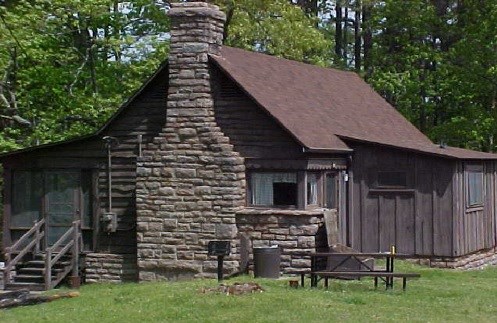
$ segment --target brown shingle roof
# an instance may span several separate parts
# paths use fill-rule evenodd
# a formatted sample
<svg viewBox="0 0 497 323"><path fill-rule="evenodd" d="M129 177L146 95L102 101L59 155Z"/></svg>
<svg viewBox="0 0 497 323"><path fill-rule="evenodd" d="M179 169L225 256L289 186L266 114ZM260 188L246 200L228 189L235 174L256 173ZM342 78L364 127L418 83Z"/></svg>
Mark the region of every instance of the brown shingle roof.
<svg viewBox="0 0 497 323"><path fill-rule="evenodd" d="M346 143L348 140L374 143L448 157L467 159L497 159L497 155L456 148L441 148L433 143L355 73L328 68L324 68L289 60L229 47L222 47L221 56L211 56L218 66L234 79L240 87L285 128L306 148L342 151L350 150Z"/></svg>

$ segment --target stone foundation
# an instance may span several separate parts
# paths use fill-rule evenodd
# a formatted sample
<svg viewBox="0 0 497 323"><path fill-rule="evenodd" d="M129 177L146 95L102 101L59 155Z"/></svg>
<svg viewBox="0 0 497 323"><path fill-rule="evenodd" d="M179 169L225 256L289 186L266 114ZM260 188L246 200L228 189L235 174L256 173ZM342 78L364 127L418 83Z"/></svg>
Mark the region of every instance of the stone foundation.
<svg viewBox="0 0 497 323"><path fill-rule="evenodd" d="M122 255L112 254L92 253L86 255L84 261L84 281L87 283L118 283L132 281L136 281L137 277L136 260L136 255Z"/></svg>
<svg viewBox="0 0 497 323"><path fill-rule="evenodd" d="M451 257L436 257L420 259L413 260L413 262L424 265L436 268L463 269L463 270L474 269L480 269L490 265L497 265L497 248L494 248L486 250L482 250L472 254L453 258Z"/></svg>
<svg viewBox="0 0 497 323"><path fill-rule="evenodd" d="M281 273L294 273L304 271L308 271L310 267L310 260L299 256L292 256L291 253L296 252L313 252L318 248L326 244L326 239L323 222L323 211L271 210L250 209L248 208L241 211L237 212L237 224L239 233L248 238L250 262L251 264L253 255L252 251L252 247L278 245L281 250Z"/></svg>

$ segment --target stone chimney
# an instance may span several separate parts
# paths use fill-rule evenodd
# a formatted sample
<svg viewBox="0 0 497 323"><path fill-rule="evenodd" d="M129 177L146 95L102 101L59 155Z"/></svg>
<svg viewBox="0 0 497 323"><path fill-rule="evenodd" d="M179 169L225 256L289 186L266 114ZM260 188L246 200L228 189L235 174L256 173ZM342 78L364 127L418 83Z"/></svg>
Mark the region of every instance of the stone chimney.
<svg viewBox="0 0 497 323"><path fill-rule="evenodd" d="M217 259L207 255L207 243L213 240L227 240L231 242L232 256L225 258L225 272L236 272L239 268L239 242L234 213L245 205L245 169L243 160L217 125L214 114L213 92L209 61L209 54L220 55L225 17L218 7L204 2L173 3L169 14L171 21L171 37L169 63L169 83L167 103L167 120L161 132L146 148L138 162L136 199L137 209L137 252L139 275L141 281L198 277L214 277L217 269Z"/></svg>

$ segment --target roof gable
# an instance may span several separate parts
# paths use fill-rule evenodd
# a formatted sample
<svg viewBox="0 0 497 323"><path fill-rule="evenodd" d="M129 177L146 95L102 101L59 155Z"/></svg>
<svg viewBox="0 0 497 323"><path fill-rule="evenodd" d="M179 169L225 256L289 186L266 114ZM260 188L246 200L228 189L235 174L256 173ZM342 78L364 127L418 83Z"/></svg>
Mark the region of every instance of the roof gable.
<svg viewBox="0 0 497 323"><path fill-rule="evenodd" d="M103 135L118 119L122 115L127 111L134 101L138 99L142 93L144 93L149 86L159 77L163 77L164 73L168 73L168 66L167 61L164 61L144 83L123 103L120 106L100 128L94 132L89 134L60 141L52 142L47 143L35 146L32 146L4 153L0 153L0 159L7 157L31 152L31 151L56 147L78 143Z"/></svg>

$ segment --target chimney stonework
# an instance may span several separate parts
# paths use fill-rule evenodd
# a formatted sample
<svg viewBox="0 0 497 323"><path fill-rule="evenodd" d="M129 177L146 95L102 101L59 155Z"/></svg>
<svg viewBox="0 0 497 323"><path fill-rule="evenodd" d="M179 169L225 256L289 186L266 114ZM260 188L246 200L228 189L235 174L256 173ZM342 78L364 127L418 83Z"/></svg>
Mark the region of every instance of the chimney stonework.
<svg viewBox="0 0 497 323"><path fill-rule="evenodd" d="M137 251L139 279L143 281L197 277L214 277L217 269L217 258L207 256L207 243L212 240L230 240L233 254L225 259L225 271L233 273L239 269L239 243L235 212L243 207L245 202L245 168L243 158L237 153L216 123L208 54L220 55L225 16L216 6L202 2L173 3L169 13L171 20L171 33L169 61L169 82L166 123L161 132L146 148L138 162L136 198L137 210Z"/></svg>

